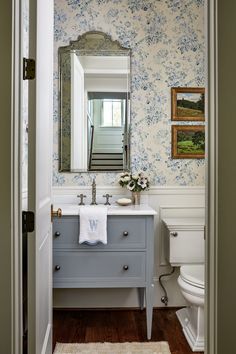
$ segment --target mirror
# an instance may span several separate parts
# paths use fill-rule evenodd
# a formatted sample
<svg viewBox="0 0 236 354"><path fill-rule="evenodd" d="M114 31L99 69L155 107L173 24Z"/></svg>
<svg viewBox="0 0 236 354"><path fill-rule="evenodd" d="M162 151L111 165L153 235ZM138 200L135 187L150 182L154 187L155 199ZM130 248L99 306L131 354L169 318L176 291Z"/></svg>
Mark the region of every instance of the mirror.
<svg viewBox="0 0 236 354"><path fill-rule="evenodd" d="M75 41L71 41L68 46L59 48L60 90L60 171L75 172L98 171L96 172L129 170L130 160L130 145L129 141L130 115L130 49L124 48L116 41L112 41L109 36L101 32L86 32Z"/></svg>

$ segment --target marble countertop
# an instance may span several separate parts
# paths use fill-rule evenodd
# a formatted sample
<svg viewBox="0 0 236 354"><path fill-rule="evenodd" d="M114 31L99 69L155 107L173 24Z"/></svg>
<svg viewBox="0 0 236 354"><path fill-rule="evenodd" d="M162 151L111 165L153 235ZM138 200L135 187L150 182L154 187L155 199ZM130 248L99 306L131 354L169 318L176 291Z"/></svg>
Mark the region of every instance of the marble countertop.
<svg viewBox="0 0 236 354"><path fill-rule="evenodd" d="M115 204L113 204L107 207L107 214L110 215L156 215L157 213L154 209L149 206L145 204L135 205L124 206L120 206ZM54 210L61 208L62 212L62 216L79 215L81 206L73 204L59 204L59 203L54 205ZM91 208L93 207L92 205Z"/></svg>

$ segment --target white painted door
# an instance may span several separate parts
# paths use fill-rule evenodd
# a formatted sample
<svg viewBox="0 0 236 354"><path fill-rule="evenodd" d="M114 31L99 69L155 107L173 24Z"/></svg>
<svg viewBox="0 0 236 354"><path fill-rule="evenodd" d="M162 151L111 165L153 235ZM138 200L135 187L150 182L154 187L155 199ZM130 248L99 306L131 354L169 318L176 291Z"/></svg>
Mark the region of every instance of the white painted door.
<svg viewBox="0 0 236 354"><path fill-rule="evenodd" d="M53 93L53 0L30 0L30 4L29 13L30 17L29 40L29 57L36 59L36 79L29 82L29 188L28 192L29 196L28 203L29 210L34 211L35 215L35 232L28 235L28 353L33 354L51 354L52 350L52 239L50 210L51 202L52 136L52 129L53 101L52 97Z"/></svg>

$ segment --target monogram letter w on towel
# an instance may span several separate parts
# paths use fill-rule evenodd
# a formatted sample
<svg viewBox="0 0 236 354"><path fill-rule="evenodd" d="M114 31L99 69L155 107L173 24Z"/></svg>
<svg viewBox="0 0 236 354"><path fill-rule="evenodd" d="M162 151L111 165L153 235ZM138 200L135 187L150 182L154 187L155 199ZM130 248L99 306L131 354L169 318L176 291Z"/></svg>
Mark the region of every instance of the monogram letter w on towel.
<svg viewBox="0 0 236 354"><path fill-rule="evenodd" d="M86 243L92 245L94 245L100 242L107 245L107 207L103 206L82 206L80 209L80 226L79 243Z"/></svg>

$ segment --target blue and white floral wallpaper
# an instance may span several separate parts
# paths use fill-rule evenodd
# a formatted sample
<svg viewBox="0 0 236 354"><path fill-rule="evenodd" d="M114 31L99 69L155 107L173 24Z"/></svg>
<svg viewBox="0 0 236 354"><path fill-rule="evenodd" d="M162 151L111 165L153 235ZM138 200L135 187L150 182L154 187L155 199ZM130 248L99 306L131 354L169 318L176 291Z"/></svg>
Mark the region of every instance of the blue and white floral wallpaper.
<svg viewBox="0 0 236 354"><path fill-rule="evenodd" d="M94 174L80 173L58 173L58 131L59 127L58 106L58 72L57 53L58 47L68 45L70 40L76 40L78 36L88 31L95 30L103 31L111 36L113 40L117 40L124 46L132 49L131 97L132 101L131 116L131 166L133 172L146 171L150 178L151 185L160 186L170 185L175 186L199 186L204 185L204 177L205 167L204 160L171 159L171 110L170 91L173 86L205 87L204 59L205 51L204 28L204 0L55 0L55 43L54 102L54 121L53 186L66 186L89 185ZM97 185L108 185L117 184L117 173L98 173L97 178Z"/></svg>

